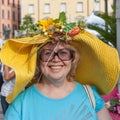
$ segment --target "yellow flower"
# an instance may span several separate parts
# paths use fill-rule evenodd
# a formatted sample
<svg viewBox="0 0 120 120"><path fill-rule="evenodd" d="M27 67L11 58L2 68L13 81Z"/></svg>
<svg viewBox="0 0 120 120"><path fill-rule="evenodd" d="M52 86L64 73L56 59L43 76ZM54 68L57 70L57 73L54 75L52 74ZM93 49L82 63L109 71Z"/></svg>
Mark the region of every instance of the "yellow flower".
<svg viewBox="0 0 120 120"><path fill-rule="evenodd" d="M41 27L46 30L48 30L49 26L52 25L53 25L53 19L49 18L45 20L40 20L39 23L40 27Z"/></svg>

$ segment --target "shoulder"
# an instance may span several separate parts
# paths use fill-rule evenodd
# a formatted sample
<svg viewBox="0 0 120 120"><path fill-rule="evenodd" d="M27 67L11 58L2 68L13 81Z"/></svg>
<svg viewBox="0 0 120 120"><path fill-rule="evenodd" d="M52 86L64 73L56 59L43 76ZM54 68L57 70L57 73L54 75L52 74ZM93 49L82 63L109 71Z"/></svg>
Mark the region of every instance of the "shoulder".
<svg viewBox="0 0 120 120"><path fill-rule="evenodd" d="M17 96L13 102L13 104L21 103L25 101L23 100L30 97L30 95L33 95L31 93L35 92L34 91L34 87L36 86L32 85L32 86L28 88L23 91Z"/></svg>
<svg viewBox="0 0 120 120"><path fill-rule="evenodd" d="M93 96L95 100L95 107L96 105L95 110L96 112L100 111L105 105L105 103L98 91L96 87L95 86L91 86L87 85L90 87L91 91L93 94ZM87 93L86 92L85 88L83 87L84 86L78 83L77 84L77 88L80 90L78 91L82 93L82 95L89 97Z"/></svg>
<svg viewBox="0 0 120 120"><path fill-rule="evenodd" d="M95 107L96 112L100 111L105 105L105 103L98 91L96 87L94 86L91 87L94 95L96 104L96 109Z"/></svg>
<svg viewBox="0 0 120 120"><path fill-rule="evenodd" d="M6 112L5 117L6 118L8 118L14 115L14 118L18 117L17 118L19 117L20 119L21 115L21 110L25 110L26 112L27 108L26 106L29 104L29 107L31 103L29 103L30 99L30 98L34 93L34 85L30 87L20 93L9 106L9 107Z"/></svg>

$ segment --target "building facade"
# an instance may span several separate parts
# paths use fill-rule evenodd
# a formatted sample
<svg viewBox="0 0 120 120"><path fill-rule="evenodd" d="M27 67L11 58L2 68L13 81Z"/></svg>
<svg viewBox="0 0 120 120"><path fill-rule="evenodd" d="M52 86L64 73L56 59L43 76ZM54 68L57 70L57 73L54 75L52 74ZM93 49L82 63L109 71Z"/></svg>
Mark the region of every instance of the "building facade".
<svg viewBox="0 0 120 120"><path fill-rule="evenodd" d="M58 17L59 13L63 11L66 13L67 18L68 22L75 21L80 18L85 18L91 14L92 12L96 11L100 11L105 12L105 0L30 0L21 0L21 9L22 7L21 16L21 20L27 14L29 14L34 18L35 22L41 19L43 19L47 17L52 17L54 18ZM107 0L108 11L110 12L111 10L111 5L112 5L114 0Z"/></svg>
<svg viewBox="0 0 120 120"><path fill-rule="evenodd" d="M29 14L30 15L34 18L34 22L36 22L41 19L47 18L48 17L57 18L60 12L64 11L66 13L67 19L68 22L75 21L76 21L80 18L85 18L92 14L92 12L99 11L105 12L105 1L107 1L108 11L109 12L111 12L111 5L112 5L114 0L0 0L0 38L4 39L8 39L6 38L5 37L5 30L7 27L11 35L8 37L13 38L14 36L14 31L19 29L19 26L25 15Z"/></svg>
<svg viewBox="0 0 120 120"><path fill-rule="evenodd" d="M13 38L14 36L14 30L16 30L20 27L19 26L21 19L21 15L20 10L21 12L20 8L21 10L20 5L20 0L0 0L0 38L4 39Z"/></svg>

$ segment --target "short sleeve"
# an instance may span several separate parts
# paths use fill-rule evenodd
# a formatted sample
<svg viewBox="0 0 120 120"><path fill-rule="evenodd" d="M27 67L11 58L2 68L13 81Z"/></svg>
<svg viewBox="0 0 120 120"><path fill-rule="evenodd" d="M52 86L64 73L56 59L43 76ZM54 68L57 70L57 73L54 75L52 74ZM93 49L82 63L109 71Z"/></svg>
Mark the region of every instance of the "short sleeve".
<svg viewBox="0 0 120 120"><path fill-rule="evenodd" d="M4 115L4 120L21 120L19 114L16 110L14 106L11 104L7 110L5 116Z"/></svg>
<svg viewBox="0 0 120 120"><path fill-rule="evenodd" d="M20 94L9 106L5 114L4 119L5 120L21 120L21 114L22 102L23 94Z"/></svg>
<svg viewBox="0 0 120 120"><path fill-rule="evenodd" d="M97 112L101 110L105 105L105 103L101 96L99 94L97 90L97 88L92 86L93 93L95 98L96 105L95 110Z"/></svg>

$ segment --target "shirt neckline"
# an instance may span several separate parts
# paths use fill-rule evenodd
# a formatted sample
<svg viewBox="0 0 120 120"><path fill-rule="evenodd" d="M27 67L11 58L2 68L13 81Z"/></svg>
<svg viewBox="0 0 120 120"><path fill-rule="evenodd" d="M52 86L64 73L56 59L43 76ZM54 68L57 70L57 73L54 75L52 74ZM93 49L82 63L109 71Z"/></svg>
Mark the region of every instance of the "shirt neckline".
<svg viewBox="0 0 120 120"><path fill-rule="evenodd" d="M67 99L74 94L74 93L77 89L78 84L77 83L76 81L75 83L75 88L66 96L62 98L56 99L54 98L50 98L41 93L41 92L37 89L36 84L34 85L33 86L34 89L37 94L41 97L47 100L56 101L62 101Z"/></svg>

